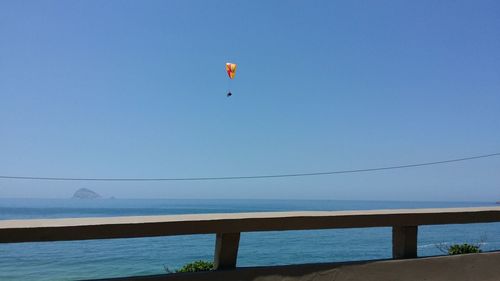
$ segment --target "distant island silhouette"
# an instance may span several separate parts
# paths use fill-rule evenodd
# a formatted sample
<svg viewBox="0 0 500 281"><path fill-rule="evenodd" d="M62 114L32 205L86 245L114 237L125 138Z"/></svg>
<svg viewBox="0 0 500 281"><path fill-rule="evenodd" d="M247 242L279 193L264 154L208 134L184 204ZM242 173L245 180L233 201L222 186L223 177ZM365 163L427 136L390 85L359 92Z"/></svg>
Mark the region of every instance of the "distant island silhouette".
<svg viewBox="0 0 500 281"><path fill-rule="evenodd" d="M77 190L72 197L72 199L98 199L102 198L99 194L89 189L85 188L81 188Z"/></svg>

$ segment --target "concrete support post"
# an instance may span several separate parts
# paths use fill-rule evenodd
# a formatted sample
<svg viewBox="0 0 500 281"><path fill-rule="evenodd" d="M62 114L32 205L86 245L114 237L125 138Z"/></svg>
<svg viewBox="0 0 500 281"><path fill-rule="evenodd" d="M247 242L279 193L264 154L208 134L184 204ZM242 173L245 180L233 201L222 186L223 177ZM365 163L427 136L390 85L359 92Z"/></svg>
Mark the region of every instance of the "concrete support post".
<svg viewBox="0 0 500 281"><path fill-rule="evenodd" d="M418 226L394 226L392 230L392 237L393 259L400 259L417 258L417 240Z"/></svg>
<svg viewBox="0 0 500 281"><path fill-rule="evenodd" d="M214 257L214 269L218 270L221 269L231 269L236 267L238 248L239 247L240 233L216 233L216 241Z"/></svg>

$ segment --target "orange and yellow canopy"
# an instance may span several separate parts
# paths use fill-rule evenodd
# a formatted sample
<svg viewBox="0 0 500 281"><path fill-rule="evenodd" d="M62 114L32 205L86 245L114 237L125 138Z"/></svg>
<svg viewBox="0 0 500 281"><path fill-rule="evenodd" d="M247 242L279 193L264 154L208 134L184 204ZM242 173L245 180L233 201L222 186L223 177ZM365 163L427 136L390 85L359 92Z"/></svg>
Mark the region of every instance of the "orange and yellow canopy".
<svg viewBox="0 0 500 281"><path fill-rule="evenodd" d="M237 66L236 64L232 63L226 63L226 70L230 79L233 79L234 78Z"/></svg>

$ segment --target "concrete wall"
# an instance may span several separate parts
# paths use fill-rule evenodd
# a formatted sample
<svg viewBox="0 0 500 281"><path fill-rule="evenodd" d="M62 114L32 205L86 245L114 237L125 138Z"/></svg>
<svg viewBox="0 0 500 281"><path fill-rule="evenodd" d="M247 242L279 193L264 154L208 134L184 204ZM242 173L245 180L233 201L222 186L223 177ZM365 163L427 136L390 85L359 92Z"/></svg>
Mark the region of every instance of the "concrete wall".
<svg viewBox="0 0 500 281"><path fill-rule="evenodd" d="M250 280L266 281L277 280L289 281L356 280L500 280L500 252L478 255L471 255L456 257L441 257L422 259L414 259L417 255L418 225L479 223L500 221L500 207L483 207L479 208L412 209L404 210L321 211L307 212L287 212L219 214L200 214L184 215L94 218L39 219L29 220L0 220L0 243L11 243L126 238L197 234L216 234L214 261L217 271L194 274L177 274L134 278L114 279L119 280ZM348 228L369 227L388 227L392 227L393 258L406 260L378 261L337 264L303 265L254 268L236 268L240 234L242 232Z"/></svg>
<svg viewBox="0 0 500 281"><path fill-rule="evenodd" d="M139 280L156 281L222 281L226 280L243 281L441 281L445 280L454 281L500 281L500 252L491 252L489 253L410 259L347 263L298 265L291 266L244 268L230 270L199 273L190 273L152 276L146 277L134 277L118 279L106 279L108 280L135 281Z"/></svg>

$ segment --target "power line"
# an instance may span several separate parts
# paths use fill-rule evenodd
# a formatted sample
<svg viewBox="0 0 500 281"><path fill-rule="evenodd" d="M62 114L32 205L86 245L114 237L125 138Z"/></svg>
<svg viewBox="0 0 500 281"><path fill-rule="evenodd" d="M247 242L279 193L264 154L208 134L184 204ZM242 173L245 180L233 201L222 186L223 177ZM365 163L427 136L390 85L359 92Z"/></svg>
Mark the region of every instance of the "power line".
<svg viewBox="0 0 500 281"><path fill-rule="evenodd" d="M60 177L45 177L23 176L16 176L0 175L0 179L27 180L67 181L197 181L220 180L231 180L254 179L277 178L296 177L315 176L326 175L341 174L358 173L379 171L409 168L436 165L456 162L460 162L484 158L500 156L500 153L494 153L490 154L478 155L469 157L452 159L437 161L411 164L392 166L369 168L362 169L342 170L323 172L300 173L290 174L259 175L247 176L234 176L212 177L197 177L175 178L82 178Z"/></svg>

